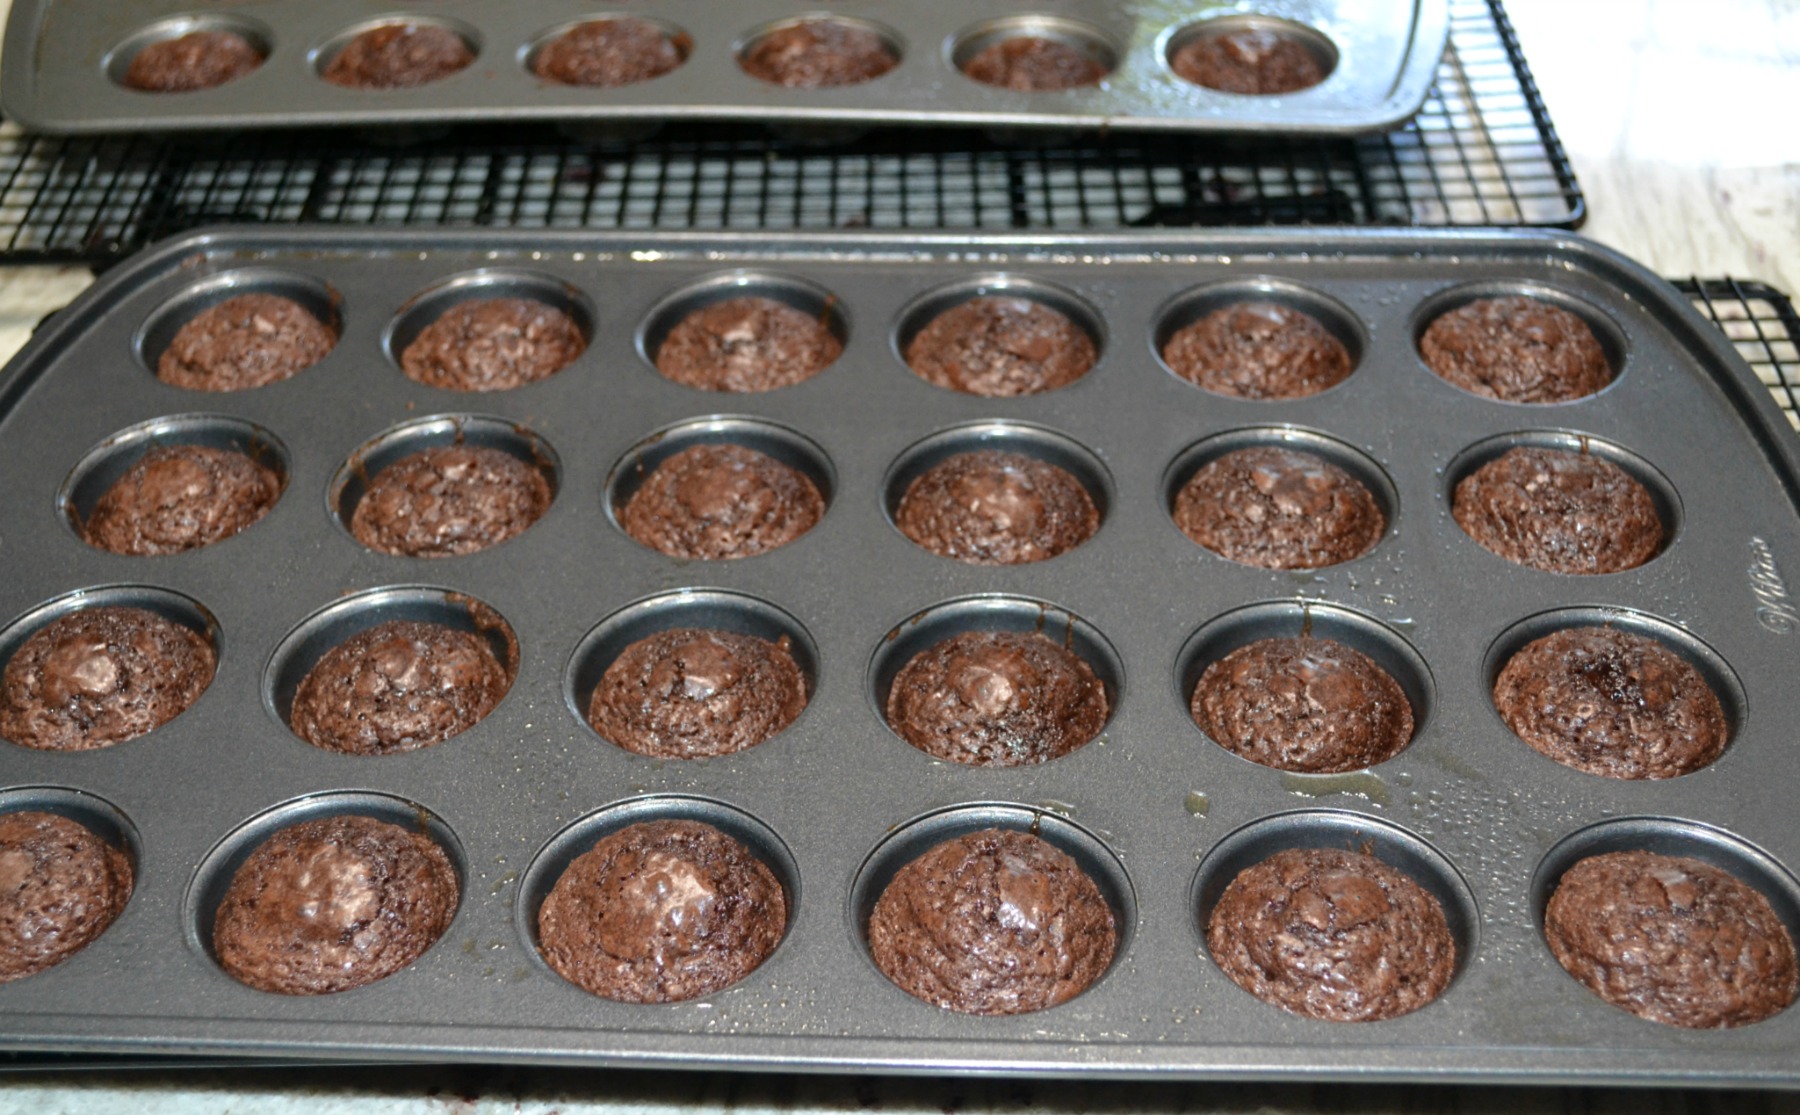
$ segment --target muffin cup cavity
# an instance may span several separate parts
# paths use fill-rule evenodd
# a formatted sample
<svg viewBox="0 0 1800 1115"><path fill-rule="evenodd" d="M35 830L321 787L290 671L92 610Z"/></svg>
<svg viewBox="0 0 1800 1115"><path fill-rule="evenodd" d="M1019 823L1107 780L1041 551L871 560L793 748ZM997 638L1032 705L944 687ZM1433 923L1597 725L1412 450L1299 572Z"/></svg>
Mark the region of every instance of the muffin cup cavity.
<svg viewBox="0 0 1800 1115"><path fill-rule="evenodd" d="M848 345L851 333L850 317L839 297L822 285L799 277L763 271L741 269L705 277L681 287L659 300L648 312L635 337L637 352L654 371L658 354L671 331L694 311L730 299L760 296L791 307L821 322L843 347Z"/></svg>
<svg viewBox="0 0 1800 1115"><path fill-rule="evenodd" d="M17 787L0 790L0 815L21 812L44 812L68 818L90 831L104 842L123 853L130 864L134 877L138 876L144 847L138 829L124 812L104 798L70 787L38 785Z"/></svg>
<svg viewBox="0 0 1800 1115"><path fill-rule="evenodd" d="M323 75L338 55L356 38L368 32L391 26L433 27L447 31L459 38L472 57L468 65L414 86L394 87L384 86L366 87L339 86L351 94L386 93L402 92L408 89L427 88L449 78L473 70L482 53L481 36L473 27L458 20L406 12L386 15L356 23L339 30L310 52L310 61L314 71L325 84L332 85Z"/></svg>
<svg viewBox="0 0 1800 1115"><path fill-rule="evenodd" d="M663 428L642 439L614 464L607 475L603 497L608 518L623 531L618 514L646 479L665 460L689 447L705 444L730 444L757 451L797 471L813 483L825 503L827 514L836 492L836 470L822 448L809 438L785 426L750 416L719 415L685 421Z"/></svg>
<svg viewBox="0 0 1800 1115"><path fill-rule="evenodd" d="M987 49L1010 40L1027 39L1045 40L1076 51L1092 60L1102 70L1098 81L1104 81L1118 66L1122 53L1118 45L1099 29L1075 20L1044 14L1028 14L989 20L969 27L957 34L948 47L948 58L951 66L966 77L966 68L972 59Z"/></svg>
<svg viewBox="0 0 1800 1115"><path fill-rule="evenodd" d="M733 55L744 74L762 86L770 88L793 88L805 93L821 87L843 87L864 84L878 79L902 64L905 58L905 47L897 31L873 20L834 14L819 13L802 15L770 22L753 28L742 36L733 47ZM834 26L850 31L871 34L879 41L880 47L891 60L890 66L882 73L848 82L828 83L822 86L808 85L788 85L763 78L751 69L750 60L759 45L771 35L801 26ZM855 125L860 130L865 126Z"/></svg>
<svg viewBox="0 0 1800 1115"><path fill-rule="evenodd" d="M688 61L694 46L692 36L681 27L666 20L643 14L612 10L565 21L539 32L521 47L518 57L519 65L528 73L541 80L554 81L537 73L538 59L543 50L582 26L593 23L626 22L648 26L661 34L675 50L680 60L674 68L678 69ZM652 77L643 80L656 80Z"/></svg>
<svg viewBox="0 0 1800 1115"><path fill-rule="evenodd" d="M206 607L190 597L170 590L148 585L124 584L77 590L51 600L19 616L0 629L0 669L4 669L25 642L40 629L65 616L96 608L117 607L143 609L189 629L210 645L218 663L223 664L225 650L218 621Z"/></svg>
<svg viewBox="0 0 1800 1115"><path fill-rule="evenodd" d="M1253 94L1285 96L1302 94L1329 81L1339 62L1339 53L1335 43L1319 30L1300 22L1263 14L1230 14L1194 21L1177 27L1166 34L1160 55L1177 82L1200 88L1210 87L1191 83L1174 70L1174 59L1184 48L1203 39L1241 32L1262 32L1299 46L1311 56L1323 75L1317 84L1282 94ZM1213 89L1212 92L1234 96L1251 95Z"/></svg>
<svg viewBox="0 0 1800 1115"><path fill-rule="evenodd" d="M222 32L237 35L250 45L265 62L271 53L274 33L259 22L234 14L219 12L195 12L159 20L143 27L121 41L103 56L101 65L107 77L121 88L133 92L144 92L127 84L126 77L136 56L147 46L180 38L189 34Z"/></svg>
<svg viewBox="0 0 1800 1115"><path fill-rule="evenodd" d="M1387 524L1376 550L1395 532L1400 512L1398 490L1382 466L1363 452L1327 434L1294 426L1263 426L1226 431L1195 442L1176 456L1162 476L1161 487L1165 512L1172 518L1180 492L1199 469L1226 454L1253 447L1268 446L1312 454L1344 470L1369 491Z"/></svg>
<svg viewBox="0 0 1800 1115"><path fill-rule="evenodd" d="M1207 283L1176 294L1155 313L1149 339L1153 358L1162 369L1184 384L1195 386L1171 369L1163 354L1174 334L1214 312L1232 305L1253 302L1272 303L1302 312L1315 320L1343 345L1350 359L1351 373L1343 382L1348 384L1360 368L1367 343L1367 332L1359 316L1339 301L1298 283L1272 276ZM1290 403L1293 399L1247 400Z"/></svg>
<svg viewBox="0 0 1800 1115"><path fill-rule="evenodd" d="M335 341L341 341L343 329L341 313L344 298L328 284L311 276L269 267L246 267L220 273L193 283L154 310L135 334L132 346L140 367L153 376L165 351L182 327L201 312L244 294L265 294L286 298L301 306L331 332Z"/></svg>
<svg viewBox="0 0 1800 1115"><path fill-rule="evenodd" d="M1558 288L1536 283L1497 280L1459 284L1440 291L1421 302L1411 319L1414 355L1420 370L1431 379L1465 394L1473 394L1443 380L1425 364L1419 345L1427 329L1442 315L1479 300L1513 296L1526 298L1571 312L1588 326L1599 345L1612 374L1611 380L1598 391L1561 403L1514 403L1493 399L1483 401L1515 406L1551 406L1585 402L1610 392L1618 385L1626 372L1630 354L1623 329L1607 314L1581 297Z"/></svg>
<svg viewBox="0 0 1800 1115"><path fill-rule="evenodd" d="M484 268L455 275L417 293L403 305L383 331L381 346L395 370L401 369L401 356L421 332L454 306L467 301L495 299L518 299L544 304L567 315L579 331L585 348L591 347L598 317L590 299L574 286L547 275L507 268Z"/></svg>
<svg viewBox="0 0 1800 1115"><path fill-rule="evenodd" d="M1075 382L1081 382L1093 374L1106 359L1107 331L1102 314L1082 297L1059 285L1017 274L993 272L941 285L913 299L900 310L891 337L891 348L900 365L912 373L905 354L913 339L938 316L959 305L981 297L1003 296L1027 299L1061 313L1088 335L1096 351L1095 365Z"/></svg>
<svg viewBox="0 0 1800 1115"><path fill-rule="evenodd" d="M752 636L773 643L787 638L789 652L800 669L809 703L817 688L820 666L818 646L804 626L787 611L756 597L724 589L694 588L648 597L609 614L580 640L563 673L563 696L574 718L592 733L587 713L595 690L606 671L627 647L658 632L681 628L727 631Z"/></svg>
<svg viewBox="0 0 1800 1115"><path fill-rule="evenodd" d="M922 474L951 457L976 451L999 451L1034 458L1065 470L1083 487L1099 515L1102 530L1113 504L1116 490L1110 473L1097 455L1075 439L1050 428L1019 422L991 420L963 424L938 431L904 449L887 470L882 483L882 509L891 526L907 490Z"/></svg>
<svg viewBox="0 0 1800 1115"><path fill-rule="evenodd" d="M294 696L301 682L327 652L362 631L390 621L418 621L471 633L483 640L505 672L508 689L517 678L520 659L519 644L512 627L496 610L480 600L449 589L423 586L404 586L374 589L341 599L311 614L279 643L265 668L262 687L264 706L290 732Z"/></svg>

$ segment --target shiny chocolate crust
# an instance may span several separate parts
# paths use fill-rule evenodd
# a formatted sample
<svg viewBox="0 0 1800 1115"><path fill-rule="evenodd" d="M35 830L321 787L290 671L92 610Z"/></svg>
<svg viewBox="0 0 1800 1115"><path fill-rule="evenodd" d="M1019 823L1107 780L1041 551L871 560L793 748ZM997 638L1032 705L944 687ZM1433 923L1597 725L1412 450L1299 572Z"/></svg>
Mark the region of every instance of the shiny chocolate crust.
<svg viewBox="0 0 1800 1115"><path fill-rule="evenodd" d="M693 310L672 328L655 353L655 364L661 375L681 385L711 391L748 393L768 391L801 383L822 371L841 356L842 344L819 315L809 314L783 302L760 296L742 296L711 303Z"/></svg>
<svg viewBox="0 0 1800 1115"><path fill-rule="evenodd" d="M630 752L664 758L696 758L735 753L763 742L786 728L806 706L805 680L784 636L775 642L736 632L680 628L660 632L628 645L605 671L592 696L587 715L589 724L603 737Z"/></svg>
<svg viewBox="0 0 1800 1115"><path fill-rule="evenodd" d="M325 82L356 89L379 90L415 87L440 80L468 67L475 57L461 36L445 27L422 23L393 23L370 28L349 41L333 58L322 73Z"/></svg>
<svg viewBox="0 0 1800 1115"><path fill-rule="evenodd" d="M562 310L529 298L470 299L454 304L416 336L400 355L402 370L410 378L425 385L454 391L483 392L513 389L549 377L570 364L586 350L586 340L577 324Z"/></svg>
<svg viewBox="0 0 1800 1115"><path fill-rule="evenodd" d="M1590 574L1620 572L1643 564L1659 553L1665 530L1652 497L1640 482L1614 463L1596 455L1544 447L1516 447L1458 482L1451 506L1456 523L1478 544L1508 561L1553 573Z"/></svg>
<svg viewBox="0 0 1800 1115"><path fill-rule="evenodd" d="M351 516L350 531L365 547L392 555L432 558L472 553L508 540L523 532L547 511L552 497L549 483L538 468L493 447L455 445L427 448L393 462L374 475Z"/></svg>
<svg viewBox="0 0 1800 1115"><path fill-rule="evenodd" d="M1007 295L974 297L937 315L906 344L905 361L917 375L936 386L984 397L1009 397L1041 393L1069 385L1084 376L1099 358L1095 343L1081 327L1060 311L1029 298Z"/></svg>
<svg viewBox="0 0 1800 1115"><path fill-rule="evenodd" d="M1507 402L1544 404L1570 401L1596 393L1613 381L1613 371L1601 346L1588 324L1569 310L1535 299L1516 295L1476 300L1441 314L1427 327L1419 342L1420 354L1433 373L1467 392Z"/></svg>
<svg viewBox="0 0 1800 1115"><path fill-rule="evenodd" d="M1177 494L1173 515L1176 526L1194 542L1232 561L1272 569L1309 569L1338 564L1365 555L1377 545L1386 530L1386 520L1369 489L1347 472L1318 455L1271 445L1250 447L1225 454L1201 466Z"/></svg>
<svg viewBox="0 0 1800 1115"><path fill-rule="evenodd" d="M899 63L881 36L869 29L830 19L811 19L784 26L758 38L740 60L741 69L759 80L789 88L809 89L859 84L883 75Z"/></svg>
<svg viewBox="0 0 1800 1115"><path fill-rule="evenodd" d="M315 364L331 352L337 339L333 331L297 302L277 295L253 292L236 296L202 311L182 325L158 359L156 373L159 380L187 390L224 392L246 390L281 381Z"/></svg>
<svg viewBox="0 0 1800 1115"><path fill-rule="evenodd" d="M685 44L648 21L626 17L584 21L542 47L532 59L532 70L538 77L568 85L601 88L614 88L646 81L676 69L684 62Z"/></svg>
<svg viewBox="0 0 1800 1115"><path fill-rule="evenodd" d="M196 445L160 445L151 448L99 497L79 532L88 544L116 554L140 556L177 553L213 544L246 529L268 513L281 495L281 481L273 470L239 452Z"/></svg>
<svg viewBox="0 0 1800 1115"><path fill-rule="evenodd" d="M1171 69L1184 80L1223 92L1251 95L1268 95L1300 91L1319 84L1327 75L1311 52L1292 38L1270 30L1252 28L1211 35L1199 35L1176 52L1170 60Z"/></svg>
<svg viewBox="0 0 1800 1115"><path fill-rule="evenodd" d="M1337 385L1352 374L1352 361L1343 343L1312 316L1283 304L1265 301L1243 301L1224 306L1171 334L1161 351L1164 360L1179 377L1215 393L1249 399L1294 399L1313 395Z"/></svg>
<svg viewBox="0 0 1800 1115"><path fill-rule="evenodd" d="M975 565L1009 565L1043 561L1077 547L1098 532L1099 513L1085 487L1066 470L1035 457L995 450L980 450L954 455L932 466L910 482L894 514L895 525L906 537L934 554Z"/></svg>
<svg viewBox="0 0 1800 1115"><path fill-rule="evenodd" d="M767 455L739 445L702 443L682 449L658 464L617 514L624 530L638 542L674 558L716 560L754 556L790 543L817 524L825 510L824 499L810 478Z"/></svg>
<svg viewBox="0 0 1800 1115"><path fill-rule="evenodd" d="M139 91L157 93L188 92L215 87L240 78L260 67L264 59L260 51L242 35L226 30L197 30L177 37L148 43L133 56L123 80L125 85Z"/></svg>
<svg viewBox="0 0 1800 1115"><path fill-rule="evenodd" d="M1067 43L1039 36L1019 35L1004 38L984 48L962 64L962 72L971 79L989 85L1020 92L1048 92L1096 85L1106 74L1106 68L1089 53Z"/></svg>
<svg viewBox="0 0 1800 1115"><path fill-rule="evenodd" d="M134 874L129 857L82 825L66 817L45 812L23 811L0 815L0 983L16 980L57 965L98 938L124 909L133 891Z"/></svg>
<svg viewBox="0 0 1800 1115"><path fill-rule="evenodd" d="M480 635L442 625L397 619L360 631L326 652L300 682L293 697L290 720L293 731L309 743L328 750L364 755L387 754L424 748L461 733L485 717L505 695L512 679Z"/></svg>

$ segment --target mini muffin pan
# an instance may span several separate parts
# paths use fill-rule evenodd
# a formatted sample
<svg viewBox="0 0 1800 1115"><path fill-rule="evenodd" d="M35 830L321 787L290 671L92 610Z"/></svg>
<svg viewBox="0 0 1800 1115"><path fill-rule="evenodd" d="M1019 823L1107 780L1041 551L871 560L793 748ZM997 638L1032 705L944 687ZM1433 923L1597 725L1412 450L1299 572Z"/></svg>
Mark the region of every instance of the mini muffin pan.
<svg viewBox="0 0 1800 1115"><path fill-rule="evenodd" d="M0 808L74 808L129 845L139 866L136 896L107 934L59 967L0 988L0 1048L22 1052L377 1060L466 1060L807 1070L1800 1085L1800 1007L1737 1031L1681 1032L1611 1008L1563 973L1542 941L1540 913L1559 873L1586 852L1641 846L1715 861L1762 890L1800 938L1800 829L1791 774L1800 651L1800 447L1761 386L1713 328L1658 279L1599 246L1552 236L1317 231L1072 238L858 237L224 229L171 241L113 270L41 330L0 381L1 652L70 607L136 600L206 630L221 655L215 681L189 710L151 734L101 751L58 755L0 743ZM1015 1017L957 1016L901 993L869 961L863 924L885 878L936 840L992 825L1038 831L1093 873L1119 921L1119 954L1102 980L1062 1006ZM653 1006L609 1003L564 982L536 957L534 912L564 863L619 824L657 817L703 818L740 837L782 880L793 914L780 949L740 985L693 1002ZM355 811L418 826L447 848L465 885L455 923L415 965L363 989L292 999L240 986L211 959L206 928L225 874L278 821ZM1239 989L1207 958L1201 920L1236 869L1288 846L1362 848L1412 874L1445 905L1460 952L1456 977L1436 1003L1391 1021L1338 1025L1286 1014ZM1615 782L1557 765L1510 735L1488 693L1505 656L1550 629L1615 623L1660 639L1698 665L1726 705L1732 738L1717 763L1668 782ZM1086 658L1108 690L1110 718L1096 741L1040 767L975 768L931 760L884 724L885 689L909 651L968 629L1037 630ZM1396 758L1366 771L1309 778L1259 766L1216 747L1190 720L1187 699L1208 662L1255 638L1308 631L1349 642L1392 671L1414 705L1418 734ZM625 644L673 626L719 627L790 641L811 700L790 727L747 752L699 761L648 760L612 746L580 718L599 674ZM296 678L329 644L400 615L480 630L515 667L510 692L480 724L422 751L362 758L309 747L282 720ZM1631 573L1574 578L1511 565L1464 537L1448 513L1453 478L1508 444L1583 444L1648 478L1673 531L1661 554ZM1368 556L1313 572L1266 571L1217 558L1174 528L1168 501L1188 472L1224 446L1286 443L1340 460L1374 488L1390 526ZM1096 537L1056 559L1014 568L965 566L917 548L890 525L896 486L941 453L989 444L1062 462L1094 493L1104 519ZM369 552L340 523L368 467L405 447L463 438L528 456L554 476L554 504L521 536L476 554L424 561ZM749 443L810 472L829 504L815 528L777 551L715 564L670 560L625 536L610 509L672 447L711 440ZM66 524L99 478L150 440L261 445L287 478L280 503L241 535L186 554L131 559L87 547ZM1415 352L1425 316L1472 294L1522 291L1560 300L1599 324L1619 374L1599 395L1557 406L1519 406L1475 397L1434 377ZM1166 373L1154 340L1223 284L1331 308L1358 358L1349 380L1312 398L1262 403L1214 396ZM591 309L585 355L545 381L476 397L422 386L401 375L386 348L418 301L491 279ZM982 400L925 384L896 355L921 306L993 288L1070 305L1101 346L1098 364L1074 385L1032 397ZM762 395L712 395L664 380L648 360L672 300L740 284L829 313L846 351L813 380ZM224 291L315 290L342 330L332 354L290 379L239 394L195 394L158 382L144 351L180 316Z"/></svg>
<svg viewBox="0 0 1800 1115"><path fill-rule="evenodd" d="M17 0L7 27L0 95L5 114L33 129L58 133L321 125L408 126L506 120L557 120L590 127L597 138L625 138L663 121L731 119L815 129L806 135L822 141L873 124L970 125L998 128L1090 128L1340 135L1397 127L1418 112L1449 35L1446 0L1277 0L1181 5L1159 0L1041 0L1037 3L804 4L786 0L669 0L579 8L542 1L443 0L428 6L329 0L306 4L164 0ZM669 31L686 58L680 67L654 79L613 89L572 87L540 78L529 69L536 50L581 19L634 17L649 20ZM875 31L899 62L879 78L836 88L785 89L742 71L737 60L764 34L801 19L837 19ZM1318 86L1285 95L1248 96L1213 91L1176 76L1168 59L1195 36L1249 27L1292 38L1315 56L1328 75ZM476 60L460 72L416 88L369 91L336 87L319 76L350 35L376 25L409 21L443 26L463 38ZM220 87L185 93L146 94L121 84L134 54L150 43L201 30L240 33L265 55L260 69ZM1085 52L1108 71L1099 84L1083 89L1030 93L993 88L964 76L959 67L976 50L1012 36L1046 37Z"/></svg>

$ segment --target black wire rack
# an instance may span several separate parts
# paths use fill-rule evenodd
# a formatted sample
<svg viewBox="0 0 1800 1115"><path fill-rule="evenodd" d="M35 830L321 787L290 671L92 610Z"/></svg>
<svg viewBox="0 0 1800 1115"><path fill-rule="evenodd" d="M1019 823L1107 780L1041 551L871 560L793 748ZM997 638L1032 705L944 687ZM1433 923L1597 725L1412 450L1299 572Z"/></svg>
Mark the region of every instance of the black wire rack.
<svg viewBox="0 0 1800 1115"><path fill-rule="evenodd" d="M1763 283L1729 278L1713 279L1688 278L1673 281L1676 288L1691 299L1695 306L1720 328L1763 383L1796 429L1800 431L1800 319L1788 295Z"/></svg>
<svg viewBox="0 0 1800 1115"><path fill-rule="evenodd" d="M1499 0L1451 0L1451 40L1424 108L1413 122L1393 133L1348 140L1117 136L1073 138L1034 148L969 130L886 129L829 149L780 138L759 127L672 128L644 142L610 147L578 142L550 128L468 128L408 142L338 131L264 132L215 137L139 136L56 138L0 130L0 263L75 262L104 266L155 240L205 223L240 222L655 229L1034 228L1304 224L1576 227L1586 214L1583 197Z"/></svg>

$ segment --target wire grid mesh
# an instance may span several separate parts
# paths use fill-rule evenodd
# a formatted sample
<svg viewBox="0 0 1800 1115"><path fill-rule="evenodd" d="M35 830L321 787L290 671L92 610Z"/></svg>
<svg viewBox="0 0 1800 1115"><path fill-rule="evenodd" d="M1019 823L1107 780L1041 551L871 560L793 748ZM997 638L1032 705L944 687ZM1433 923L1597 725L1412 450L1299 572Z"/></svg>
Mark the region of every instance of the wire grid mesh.
<svg viewBox="0 0 1800 1115"><path fill-rule="evenodd" d="M1762 283L1728 278L1720 279L1677 279L1674 285L1691 299L1696 307L1720 328L1770 392L1796 430L1800 430L1800 318L1787 295Z"/></svg>
<svg viewBox="0 0 1800 1115"><path fill-rule="evenodd" d="M408 143L328 131L250 133L216 137L55 138L0 131L0 262L109 262L166 235L221 221L648 229L1043 228L1325 223L1371 225L1577 225L1584 215L1584 200L1498 0L1451 0L1452 34L1433 89L1419 117L1397 132L1351 140L1123 136L1071 138L1033 148L968 130L886 129L829 149L751 127L674 128L635 145L582 144L552 129L470 128Z"/></svg>

